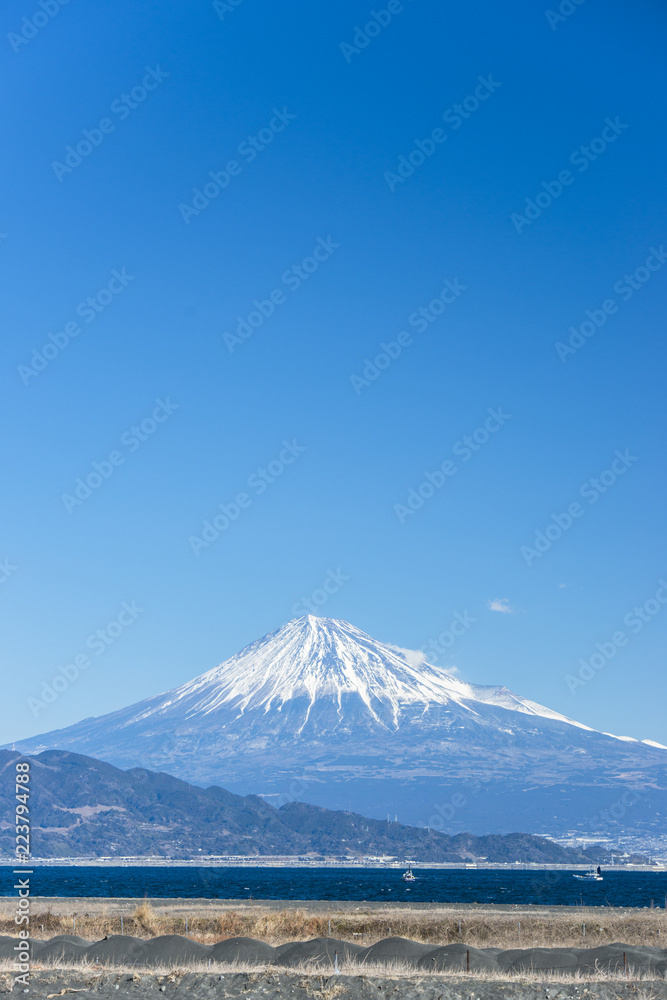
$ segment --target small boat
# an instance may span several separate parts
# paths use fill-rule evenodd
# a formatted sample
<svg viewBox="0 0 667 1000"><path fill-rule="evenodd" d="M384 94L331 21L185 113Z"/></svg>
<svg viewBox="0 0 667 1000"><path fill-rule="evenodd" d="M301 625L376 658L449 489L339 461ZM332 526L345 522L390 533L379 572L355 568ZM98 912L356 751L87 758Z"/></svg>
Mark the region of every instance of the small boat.
<svg viewBox="0 0 667 1000"><path fill-rule="evenodd" d="M403 873L402 877L404 881L408 882L412 882L416 881L416 877L414 875L412 871L411 866L408 866L407 870Z"/></svg>
<svg viewBox="0 0 667 1000"><path fill-rule="evenodd" d="M580 880L589 881L600 881L604 879L599 865L597 868L591 868L589 871L582 874L575 874L572 876Z"/></svg>

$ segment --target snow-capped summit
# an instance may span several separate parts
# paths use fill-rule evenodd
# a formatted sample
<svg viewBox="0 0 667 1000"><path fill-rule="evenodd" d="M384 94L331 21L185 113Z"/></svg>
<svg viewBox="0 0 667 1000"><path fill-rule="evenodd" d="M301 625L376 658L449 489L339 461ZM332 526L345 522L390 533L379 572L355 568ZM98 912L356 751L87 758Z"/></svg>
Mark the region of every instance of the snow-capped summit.
<svg viewBox="0 0 667 1000"><path fill-rule="evenodd" d="M303 700L304 725L313 705L323 699L333 700L342 718L344 697L356 695L376 722L398 728L406 706L434 707L455 704L474 712L474 702L559 720L582 728L589 728L537 704L518 697L504 687L483 687L465 683L450 672L424 661L418 667L410 664L402 650L377 641L345 621L311 615L291 620L279 629L246 647L219 666L168 693L166 703L154 705L141 717L145 719L169 705L180 703L181 710L189 718L223 709L233 709L240 715L255 709L280 711L285 704Z"/></svg>
<svg viewBox="0 0 667 1000"><path fill-rule="evenodd" d="M599 732L499 686L477 686L423 660L423 655L378 641L344 621L308 615L289 622L241 650L225 662L177 688L116 712L18 743L16 748L29 753L54 748L95 756L121 767L141 766L170 773L196 783L215 783L236 792L264 794L278 801L293 798L381 817L390 811L413 823L450 829L484 833L517 831L562 833L592 823L625 794L642 789L641 805L633 805L632 821L636 824L645 808L651 825L667 805L667 751L655 743L624 740Z"/></svg>
<svg viewBox="0 0 667 1000"><path fill-rule="evenodd" d="M262 707L266 712L302 698L310 707L323 698L333 699L341 711L344 695L357 695L375 719L385 718L388 710L396 726L404 704L446 704L470 695L470 688L450 673L427 664L415 669L396 649L378 642L345 621L308 615L289 622L277 631L250 645L224 663L172 692L171 698L187 699L189 712L209 713L225 705L241 713Z"/></svg>

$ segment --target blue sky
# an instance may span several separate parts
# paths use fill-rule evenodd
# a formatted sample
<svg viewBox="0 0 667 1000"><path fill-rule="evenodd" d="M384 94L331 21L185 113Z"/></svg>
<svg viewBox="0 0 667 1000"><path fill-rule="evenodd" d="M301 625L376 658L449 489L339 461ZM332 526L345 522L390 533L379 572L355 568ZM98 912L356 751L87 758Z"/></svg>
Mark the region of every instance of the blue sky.
<svg viewBox="0 0 667 1000"><path fill-rule="evenodd" d="M444 5L428 0L310 5L252 0L212 3L7 0L0 35L5 106L2 200L4 475L0 599L4 688L0 742L50 730L149 696L202 672L310 605L394 644L416 649L440 642L438 661L472 682L501 684L597 728L666 743L663 643L667 624L664 512L664 307L666 287L664 9L650 2L549 6L533 3ZM79 656L91 662L36 716L27 703ZM457 613L471 622L460 637L448 634Z"/></svg>

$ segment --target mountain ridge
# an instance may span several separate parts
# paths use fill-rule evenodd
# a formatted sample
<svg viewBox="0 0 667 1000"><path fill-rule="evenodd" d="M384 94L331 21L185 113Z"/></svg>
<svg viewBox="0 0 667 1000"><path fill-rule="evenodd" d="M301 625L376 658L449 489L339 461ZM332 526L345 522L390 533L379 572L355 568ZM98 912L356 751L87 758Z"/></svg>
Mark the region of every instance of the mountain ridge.
<svg viewBox="0 0 667 1000"><path fill-rule="evenodd" d="M330 808L353 808L379 818L396 811L404 822L453 832L508 833L510 823L535 832L558 836L574 831L615 835L616 827L603 817L628 790L634 797L632 809L623 807L624 824L647 832L657 829L667 813L667 749L599 732L499 686L478 687L426 662L413 664L395 647L377 641L346 622L309 615L290 622L249 645L223 663L176 688L117 711L16 743L16 748L30 754L50 747L85 754L122 767L140 766L168 772L198 784L216 783L242 795L260 790L270 801L295 784L301 800Z"/></svg>
<svg viewBox="0 0 667 1000"><path fill-rule="evenodd" d="M277 809L256 795L241 797L215 785L203 790L167 774L136 768L125 771L83 755L51 750L30 758L11 751L0 751L0 775L12 771L17 760L30 761L31 815L31 849L33 858L158 856L167 859L195 858L200 854L209 855L355 857L389 855L401 858L416 857L425 862L464 862L484 859L494 862L534 862L574 864L608 860L605 850L574 851L546 839L520 833L499 837L477 838L469 834L447 835L345 812L336 812L292 800ZM0 808L8 816L15 804L13 784L5 780L0 783ZM11 857L15 848L13 828L6 824L0 827L0 853Z"/></svg>

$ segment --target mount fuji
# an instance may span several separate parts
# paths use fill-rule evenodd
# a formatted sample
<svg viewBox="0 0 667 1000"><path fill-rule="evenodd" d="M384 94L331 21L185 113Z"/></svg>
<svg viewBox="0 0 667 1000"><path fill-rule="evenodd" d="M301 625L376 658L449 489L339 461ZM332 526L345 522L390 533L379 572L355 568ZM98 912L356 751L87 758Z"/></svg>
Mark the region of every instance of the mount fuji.
<svg viewBox="0 0 667 1000"><path fill-rule="evenodd" d="M164 771L199 785L217 783L238 794L257 793L277 805L296 799L333 809L349 809L377 818L397 815L400 821L447 832L504 833L518 830L560 836L575 832L617 842L620 832L644 837L658 832L667 814L667 747L602 733L510 692L507 688L468 684L443 668L415 661L408 651L379 642L344 621L306 615L250 644L224 663L177 688L115 712L16 743L16 749L30 754L53 748L93 756L122 768L137 766Z"/></svg>

